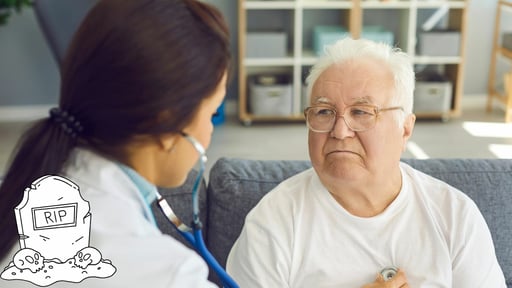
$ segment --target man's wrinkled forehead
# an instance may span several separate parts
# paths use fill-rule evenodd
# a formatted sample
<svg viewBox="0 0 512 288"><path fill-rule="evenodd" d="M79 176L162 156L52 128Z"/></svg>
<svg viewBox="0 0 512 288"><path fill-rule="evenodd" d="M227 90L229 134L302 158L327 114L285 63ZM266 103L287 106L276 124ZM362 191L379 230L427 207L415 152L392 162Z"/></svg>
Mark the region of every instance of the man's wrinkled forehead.
<svg viewBox="0 0 512 288"><path fill-rule="evenodd" d="M321 73L313 85L311 95L311 104L329 104L334 105L339 104L340 101L350 105L361 104L373 104L377 103L380 97L392 90L394 81L390 70L382 66L380 62L367 59L352 59L339 63L333 64Z"/></svg>
<svg viewBox="0 0 512 288"><path fill-rule="evenodd" d="M324 96L318 95L313 95L311 103L314 105L328 105L335 106L338 99L332 99ZM374 99L370 96L364 96L362 97L354 97L351 102L351 105L368 104L372 104L374 103Z"/></svg>
<svg viewBox="0 0 512 288"><path fill-rule="evenodd" d="M312 104L323 104L334 105L340 100L344 98L342 92L344 88L345 84L342 77L328 77L330 73L326 75L321 75L327 77L319 77L314 86L311 94ZM375 102L372 96L367 94L355 93L347 96L350 98L349 102L353 104L371 104Z"/></svg>
<svg viewBox="0 0 512 288"><path fill-rule="evenodd" d="M320 94L324 94L323 97L327 93L338 91L340 91L347 80L345 80L343 76L344 74L341 70L340 64L333 64L320 74L320 75L316 80L313 87L314 91Z"/></svg>

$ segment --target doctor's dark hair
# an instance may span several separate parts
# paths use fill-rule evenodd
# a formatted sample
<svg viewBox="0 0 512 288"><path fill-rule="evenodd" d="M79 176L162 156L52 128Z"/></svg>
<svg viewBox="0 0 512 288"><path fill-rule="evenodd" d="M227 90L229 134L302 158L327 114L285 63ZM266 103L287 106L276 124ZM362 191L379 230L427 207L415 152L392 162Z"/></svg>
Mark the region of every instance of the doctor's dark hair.
<svg viewBox="0 0 512 288"><path fill-rule="evenodd" d="M138 135L154 136L181 131L194 118L202 100L211 96L225 74L231 72L231 53L229 47L229 33L226 22L220 12L212 6L195 0L100 0L87 15L73 38L61 69L60 109L52 110L52 116L35 123L22 137L11 160L10 166L0 188L0 258L4 257L18 238L14 209L22 200L24 189L41 176L60 173L73 148L77 146L85 147L113 160L124 161L123 147ZM53 116L62 117L63 111L72 116L72 122L80 124L81 130L71 134Z"/></svg>

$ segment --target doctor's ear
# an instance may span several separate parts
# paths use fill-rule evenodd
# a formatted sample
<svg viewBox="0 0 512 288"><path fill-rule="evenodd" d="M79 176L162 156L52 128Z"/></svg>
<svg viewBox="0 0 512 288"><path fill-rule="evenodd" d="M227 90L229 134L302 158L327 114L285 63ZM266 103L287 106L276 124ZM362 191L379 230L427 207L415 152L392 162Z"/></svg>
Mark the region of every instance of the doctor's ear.
<svg viewBox="0 0 512 288"><path fill-rule="evenodd" d="M174 149L177 142L179 138L179 134L171 133L167 134L163 134L158 137L158 141L160 146L162 150L166 151L167 153L171 153Z"/></svg>

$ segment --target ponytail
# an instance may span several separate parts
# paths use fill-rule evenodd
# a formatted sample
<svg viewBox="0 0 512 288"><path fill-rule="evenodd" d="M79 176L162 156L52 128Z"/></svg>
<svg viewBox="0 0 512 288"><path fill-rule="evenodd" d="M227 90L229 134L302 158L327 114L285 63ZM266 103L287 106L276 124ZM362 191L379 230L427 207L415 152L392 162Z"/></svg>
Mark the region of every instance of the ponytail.
<svg viewBox="0 0 512 288"><path fill-rule="evenodd" d="M0 232L0 259L4 258L18 238L18 232L14 213L14 209L23 199L24 190L31 185L32 182L42 176L51 174L54 175L59 174L63 165L67 159L76 142L76 137L74 137L53 117L38 121L31 128L25 132L19 142L11 160L10 166L0 186Z"/></svg>
<svg viewBox="0 0 512 288"><path fill-rule="evenodd" d="M126 156L125 146L138 135L156 136L180 131L191 122L201 102L212 95L226 71L231 68L231 57L228 27L220 12L211 5L195 0L156 1L152 0L129 1L123 0L99 1L89 12L74 35L61 68L60 108L68 110L52 109L49 118L37 122L21 139L0 189L0 258L4 257L19 236L13 210L23 198L24 191L35 179L50 174L59 174L74 147L80 145L106 157L121 162ZM169 115L163 122L158 115Z"/></svg>

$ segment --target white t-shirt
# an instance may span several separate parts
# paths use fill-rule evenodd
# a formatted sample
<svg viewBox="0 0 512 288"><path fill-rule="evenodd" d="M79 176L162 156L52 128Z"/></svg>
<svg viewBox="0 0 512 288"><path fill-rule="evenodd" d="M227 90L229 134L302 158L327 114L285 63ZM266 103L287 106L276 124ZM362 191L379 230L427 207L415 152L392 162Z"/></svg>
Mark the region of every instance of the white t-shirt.
<svg viewBox="0 0 512 288"><path fill-rule="evenodd" d="M469 287L496 288L506 287L503 273L497 261L490 232L482 215L472 200L460 191L401 162L402 180L402 190L394 201L378 216L367 218L357 217L347 212L324 187L313 169L307 170L285 181L265 196L247 216L242 233L231 250L227 263L227 270L242 287L316 287L360 287L374 281L378 272L385 267L394 266L404 270L411 288L444 287L465 288Z"/></svg>
<svg viewBox="0 0 512 288"><path fill-rule="evenodd" d="M207 280L208 274L208 267L196 252L188 248L170 236L162 234L152 222L151 212L134 183L128 177L117 164L86 150L76 149L64 172L66 177L78 185L82 196L90 205L91 218L90 245L100 251L104 259L109 259L117 270L113 276L104 279L88 278L79 283L59 282L51 285L52 288L59 287L149 287L153 288L162 287L206 287L211 288L217 286ZM0 287L38 287L29 282L20 280L8 281L0 278ZM0 271L8 266L14 255L19 249L20 244L16 243L7 257L0 259Z"/></svg>

